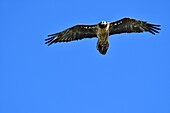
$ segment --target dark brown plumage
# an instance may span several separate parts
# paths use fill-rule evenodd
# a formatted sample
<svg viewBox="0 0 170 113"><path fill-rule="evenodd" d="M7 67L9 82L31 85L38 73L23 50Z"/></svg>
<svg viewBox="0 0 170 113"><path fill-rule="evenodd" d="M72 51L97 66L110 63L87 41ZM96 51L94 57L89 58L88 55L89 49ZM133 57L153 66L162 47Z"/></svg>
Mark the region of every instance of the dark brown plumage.
<svg viewBox="0 0 170 113"><path fill-rule="evenodd" d="M59 42L67 42L75 40L80 40L84 38L88 38L97 37L95 30L96 29L96 25L77 25L75 26L74 26L63 31L58 33L48 35L49 38L45 39L46 40L45 44L51 45L51 44Z"/></svg>
<svg viewBox="0 0 170 113"><path fill-rule="evenodd" d="M160 25L150 24L146 22L134 19L129 18L125 18L120 20L119 20L115 22L110 23L110 35L124 33L130 33L134 32L138 33L143 32L149 32L155 35L155 33L159 33L158 30L162 30L158 27L160 27Z"/></svg>

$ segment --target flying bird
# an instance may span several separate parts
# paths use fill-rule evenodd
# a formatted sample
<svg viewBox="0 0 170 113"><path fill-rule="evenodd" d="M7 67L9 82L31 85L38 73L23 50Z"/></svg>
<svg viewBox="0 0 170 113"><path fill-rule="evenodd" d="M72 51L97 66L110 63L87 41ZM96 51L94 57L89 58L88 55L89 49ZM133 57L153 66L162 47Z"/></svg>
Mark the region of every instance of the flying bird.
<svg viewBox="0 0 170 113"><path fill-rule="evenodd" d="M108 37L111 35L123 33L132 33L149 32L155 35L157 33L159 33L160 27L160 25L152 24L148 23L144 21L134 19L130 18L125 18L118 20L119 21L111 22L101 21L100 23L93 25L76 25L65 30L57 33L48 35L48 38L44 40L46 41L45 44L51 45L51 44L59 42L67 42L76 40L80 40L86 38L92 38L97 37L98 39L96 49L103 55L105 55L107 51L109 46Z"/></svg>

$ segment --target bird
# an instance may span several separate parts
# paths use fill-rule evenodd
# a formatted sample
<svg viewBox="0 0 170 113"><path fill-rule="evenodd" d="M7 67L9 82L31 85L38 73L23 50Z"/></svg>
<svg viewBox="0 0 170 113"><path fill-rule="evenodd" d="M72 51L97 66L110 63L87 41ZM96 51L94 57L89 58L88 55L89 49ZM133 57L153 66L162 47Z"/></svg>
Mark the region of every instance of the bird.
<svg viewBox="0 0 170 113"><path fill-rule="evenodd" d="M86 38L98 38L96 49L103 55L105 55L109 47L109 43L108 38L111 34L112 35L124 33L137 33L148 32L154 35L157 33L159 33L160 27L160 25L156 24L152 24L145 21L138 20L133 18L126 17L117 21L111 22L102 21L97 24L92 25L78 24L69 28L66 29L60 32L48 35L48 38L45 39L45 45L46 43L49 47L52 44L60 42L68 42L76 40L80 40Z"/></svg>

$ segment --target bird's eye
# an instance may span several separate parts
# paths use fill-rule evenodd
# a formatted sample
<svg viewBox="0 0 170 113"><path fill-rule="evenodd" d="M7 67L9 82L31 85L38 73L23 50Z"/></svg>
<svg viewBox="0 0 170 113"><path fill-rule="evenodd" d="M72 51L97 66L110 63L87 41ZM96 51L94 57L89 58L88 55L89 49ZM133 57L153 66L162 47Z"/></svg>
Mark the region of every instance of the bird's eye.
<svg viewBox="0 0 170 113"><path fill-rule="evenodd" d="M106 24L106 21L102 21L102 24Z"/></svg>

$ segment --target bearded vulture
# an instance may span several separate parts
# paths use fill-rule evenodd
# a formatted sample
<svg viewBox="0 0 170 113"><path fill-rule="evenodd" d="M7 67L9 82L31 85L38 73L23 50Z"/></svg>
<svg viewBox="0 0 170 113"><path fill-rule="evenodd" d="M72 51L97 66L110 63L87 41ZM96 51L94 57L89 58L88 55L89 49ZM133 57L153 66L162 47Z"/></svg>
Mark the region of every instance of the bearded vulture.
<svg viewBox="0 0 170 113"><path fill-rule="evenodd" d="M124 18L122 19L114 22L110 22L102 21L100 23L93 25L76 25L65 30L57 33L48 35L48 38L44 40L46 41L45 44L51 45L51 44L59 42L67 42L76 40L80 40L84 38L90 38L97 37L98 39L97 45L96 47L99 52L103 55L105 55L107 51L109 46L108 37L111 35L123 33L132 33L149 32L155 35L156 33L160 33L157 31L162 29L160 29L160 25L151 24L144 21L142 21L130 18Z"/></svg>

